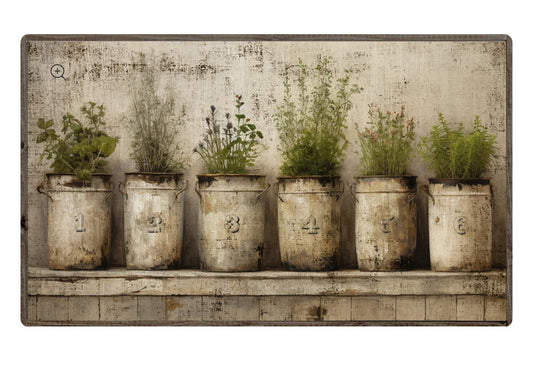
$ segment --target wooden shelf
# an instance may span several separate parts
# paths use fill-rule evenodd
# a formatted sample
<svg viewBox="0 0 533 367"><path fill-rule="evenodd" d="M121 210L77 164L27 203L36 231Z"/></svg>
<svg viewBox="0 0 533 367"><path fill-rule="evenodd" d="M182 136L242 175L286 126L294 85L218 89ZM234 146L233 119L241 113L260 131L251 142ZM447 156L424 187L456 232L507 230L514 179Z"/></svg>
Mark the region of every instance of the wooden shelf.
<svg viewBox="0 0 533 367"><path fill-rule="evenodd" d="M207 296L211 295L226 296L312 295L327 296L411 295L486 295L502 297L506 295L506 273L502 270L469 273L459 272L435 272L427 270L418 270L398 272L363 272L356 270L345 270L329 272L291 272L272 270L256 272L218 273L187 269L180 270L152 271L127 270L123 268L113 268L108 270L86 271L58 271L33 267L28 269L28 295L71 296L99 296L140 295L161 296L174 295Z"/></svg>

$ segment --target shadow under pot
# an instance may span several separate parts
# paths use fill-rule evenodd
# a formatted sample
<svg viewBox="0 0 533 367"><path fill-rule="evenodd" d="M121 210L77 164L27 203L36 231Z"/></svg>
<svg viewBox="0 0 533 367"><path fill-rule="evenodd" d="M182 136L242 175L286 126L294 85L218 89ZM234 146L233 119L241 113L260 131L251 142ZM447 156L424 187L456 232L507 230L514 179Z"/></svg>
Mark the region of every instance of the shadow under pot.
<svg viewBox="0 0 533 367"><path fill-rule="evenodd" d="M200 215L199 219L200 229L200 240L199 253L201 270L219 272L256 271L261 270L264 244L265 205L263 195L270 185L266 185L266 179L264 175L232 174L208 174L197 176L196 191L200 198Z"/></svg>
<svg viewBox="0 0 533 367"><path fill-rule="evenodd" d="M289 177L283 176L278 178L278 225L281 262L285 270L304 271L326 271L338 269L340 257L340 203L339 199L343 192L343 187L339 176L305 176Z"/></svg>
<svg viewBox="0 0 533 367"><path fill-rule="evenodd" d="M182 174L174 173L134 173L125 173L126 179L125 184L119 184L119 190L124 197L125 204L124 208L124 234L127 269L156 270L173 269L179 267L181 258L183 237L184 217L184 191L187 186Z"/></svg>
<svg viewBox="0 0 533 367"><path fill-rule="evenodd" d="M112 192L111 174L93 174L90 181L84 181L71 174L53 174L47 174L47 180L39 186L38 191L48 197L47 203L48 213L48 232L47 236L49 257L49 268L56 270L89 270L107 267L108 263L111 232L111 210L109 198Z"/></svg>
<svg viewBox="0 0 533 367"><path fill-rule="evenodd" d="M411 266L416 245L417 225L416 176L367 176L363 177L356 177L351 189L355 202L355 243L358 269L362 271L386 271L405 270Z"/></svg>
<svg viewBox="0 0 533 367"><path fill-rule="evenodd" d="M492 255L492 191L489 179L429 179L428 219L429 235L429 245L431 269L437 271L487 271L491 269Z"/></svg>

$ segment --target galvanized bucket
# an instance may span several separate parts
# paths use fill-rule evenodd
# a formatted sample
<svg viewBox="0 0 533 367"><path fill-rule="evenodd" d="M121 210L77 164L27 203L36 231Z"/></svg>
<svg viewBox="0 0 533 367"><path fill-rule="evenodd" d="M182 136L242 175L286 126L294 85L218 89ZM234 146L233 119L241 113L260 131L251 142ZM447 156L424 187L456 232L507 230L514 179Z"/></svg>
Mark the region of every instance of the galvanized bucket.
<svg viewBox="0 0 533 367"><path fill-rule="evenodd" d="M443 179L429 179L428 219L430 260L431 269L437 271L487 271L491 269L492 255L492 191L489 179L473 179L465 180Z"/></svg>
<svg viewBox="0 0 533 367"><path fill-rule="evenodd" d="M417 223L416 188L416 176L403 176L391 177L357 177L351 188L355 201L355 240L358 269L362 271L389 271L407 269L411 264L416 245Z"/></svg>
<svg viewBox="0 0 533 367"><path fill-rule="evenodd" d="M184 201L184 193L188 183L182 179L182 174L172 173L126 173L126 179L125 184L119 184L119 190L125 198L124 221L124 230L126 261L127 269L137 269L152 270L176 268L180 265L183 235Z"/></svg>
<svg viewBox="0 0 533 367"><path fill-rule="evenodd" d="M200 198L200 244L199 248L200 266L202 270L226 272L247 271L256 271L261 269L264 239L265 205L262 195L270 187L266 183L265 175L257 175L209 174L209 175L197 175L198 180L196 190Z"/></svg>
<svg viewBox="0 0 533 367"><path fill-rule="evenodd" d="M343 186L338 176L302 176L298 177L278 177L278 220L279 242L282 266L287 270L306 271L325 271L337 269L340 258L340 204L339 199L343 192Z"/></svg>
<svg viewBox="0 0 533 367"><path fill-rule="evenodd" d="M111 211L109 199L112 191L111 175L105 174L93 174L90 182L81 181L74 175L58 174L47 174L47 180L39 186L38 191L48 196L48 230L49 268L57 270L80 269L93 269L107 267L111 232Z"/></svg>

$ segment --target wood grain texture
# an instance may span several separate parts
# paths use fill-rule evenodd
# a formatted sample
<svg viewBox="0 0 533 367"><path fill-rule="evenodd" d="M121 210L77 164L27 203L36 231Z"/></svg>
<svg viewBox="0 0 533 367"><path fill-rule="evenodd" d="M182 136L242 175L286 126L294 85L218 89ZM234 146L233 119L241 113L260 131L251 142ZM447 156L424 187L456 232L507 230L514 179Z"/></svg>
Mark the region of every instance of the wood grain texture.
<svg viewBox="0 0 533 367"><path fill-rule="evenodd" d="M457 296L457 320L468 321L482 321L484 318L485 296Z"/></svg>
<svg viewBox="0 0 533 367"><path fill-rule="evenodd" d="M161 271L153 272L116 269L105 271L54 271L42 268L31 268L29 273L28 288L29 295L100 296L129 295L150 295L154 296L179 295L216 295L226 296L306 295L337 296L377 295L424 295L471 294L501 296L505 295L505 272L495 271L479 273L454 273L423 271L393 272L361 272L356 270L321 273L317 272L295 272L273 271L230 273L213 273L190 270Z"/></svg>
<svg viewBox="0 0 533 367"><path fill-rule="evenodd" d="M100 320L100 301L99 297L91 296L87 297L68 297L68 321L96 321Z"/></svg>
<svg viewBox="0 0 533 367"><path fill-rule="evenodd" d="M191 323L201 325L209 325L215 323L245 323L260 324L279 323L287 325L298 324L326 325L331 322L350 324L354 322L367 323L377 322L403 325L418 322L428 322L467 324L478 325L489 322L502 324L506 320L505 297L490 297L486 302L483 296L360 296L356 297L310 296L128 296L105 297L81 296L66 297L40 296L31 298L28 308L30 312L28 323L42 325L116 324L169 325Z"/></svg>
<svg viewBox="0 0 533 367"><path fill-rule="evenodd" d="M453 295L443 295L439 296L426 296L426 320L437 320L441 321L444 320L448 321L457 319L457 296Z"/></svg>
<svg viewBox="0 0 533 367"><path fill-rule="evenodd" d="M416 296L398 296L396 299L396 320L425 320L426 316L426 297Z"/></svg>

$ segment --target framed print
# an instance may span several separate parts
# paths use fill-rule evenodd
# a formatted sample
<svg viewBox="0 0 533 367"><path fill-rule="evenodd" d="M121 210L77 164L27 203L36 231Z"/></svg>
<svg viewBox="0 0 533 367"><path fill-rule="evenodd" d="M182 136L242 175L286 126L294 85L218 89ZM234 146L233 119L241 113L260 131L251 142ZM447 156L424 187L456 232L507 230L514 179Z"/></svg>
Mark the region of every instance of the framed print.
<svg viewBox="0 0 533 367"><path fill-rule="evenodd" d="M21 228L22 322L26 325L484 325L509 325L512 320L512 155L512 41L507 35L26 35L21 42L21 157Z"/></svg>

